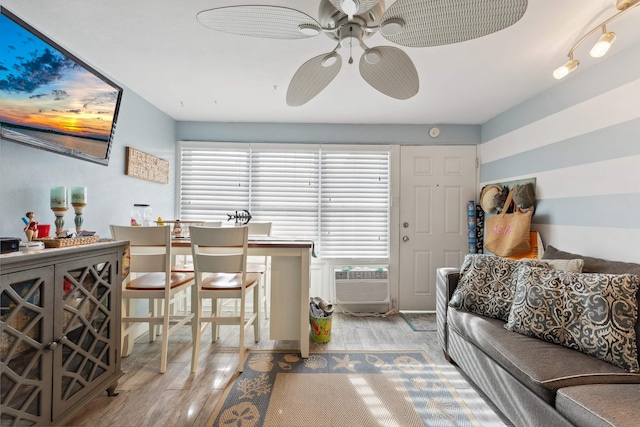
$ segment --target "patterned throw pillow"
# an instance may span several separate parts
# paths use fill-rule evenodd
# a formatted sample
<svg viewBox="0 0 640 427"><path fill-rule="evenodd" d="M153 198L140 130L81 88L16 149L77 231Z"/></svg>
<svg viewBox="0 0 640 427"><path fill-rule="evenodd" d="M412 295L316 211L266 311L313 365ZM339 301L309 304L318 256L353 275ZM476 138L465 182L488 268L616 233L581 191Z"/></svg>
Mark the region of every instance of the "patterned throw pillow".
<svg viewBox="0 0 640 427"><path fill-rule="evenodd" d="M514 302L505 328L511 331L568 347L608 362L631 372L639 372L635 326L638 314L638 305L636 297L640 283L638 276L630 274L619 275L591 273L576 273L522 266L515 271L516 290Z"/></svg>
<svg viewBox="0 0 640 427"><path fill-rule="evenodd" d="M465 258L461 270L458 285L450 301L449 306L486 316L507 321L514 297L515 283L512 279L512 275L519 265L547 267L546 263L532 259L514 260L493 255L477 254L467 254Z"/></svg>

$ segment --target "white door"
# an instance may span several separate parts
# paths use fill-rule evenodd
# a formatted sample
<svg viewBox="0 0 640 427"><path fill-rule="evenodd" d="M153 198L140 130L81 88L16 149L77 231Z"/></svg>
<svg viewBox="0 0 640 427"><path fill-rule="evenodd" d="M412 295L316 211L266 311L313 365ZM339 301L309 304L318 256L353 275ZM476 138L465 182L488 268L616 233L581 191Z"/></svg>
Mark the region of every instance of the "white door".
<svg viewBox="0 0 640 427"><path fill-rule="evenodd" d="M399 227L399 287L398 306L400 310L436 310L436 291L435 287L436 269L440 267L459 267L468 249L468 201L476 199L476 146L402 146L401 151L401 169Z"/></svg>

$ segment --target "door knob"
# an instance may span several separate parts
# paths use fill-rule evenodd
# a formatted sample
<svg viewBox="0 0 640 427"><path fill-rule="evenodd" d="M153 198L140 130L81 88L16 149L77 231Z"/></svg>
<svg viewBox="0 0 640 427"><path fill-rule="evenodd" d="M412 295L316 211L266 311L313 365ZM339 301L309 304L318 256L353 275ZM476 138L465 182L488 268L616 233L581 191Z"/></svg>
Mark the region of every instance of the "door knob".
<svg viewBox="0 0 640 427"><path fill-rule="evenodd" d="M409 227L409 223L408 222L404 222L403 225L404 228L408 228Z"/></svg>
<svg viewBox="0 0 640 427"><path fill-rule="evenodd" d="M407 236L403 236L402 240L405 242L408 242L409 241L409 237Z"/></svg>

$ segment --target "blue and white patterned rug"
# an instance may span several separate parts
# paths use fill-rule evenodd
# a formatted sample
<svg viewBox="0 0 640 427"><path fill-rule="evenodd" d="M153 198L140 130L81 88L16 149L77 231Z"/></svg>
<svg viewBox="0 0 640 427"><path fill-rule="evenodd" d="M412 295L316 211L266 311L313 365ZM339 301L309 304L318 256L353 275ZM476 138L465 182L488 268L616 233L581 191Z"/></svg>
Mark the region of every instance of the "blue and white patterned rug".
<svg viewBox="0 0 640 427"><path fill-rule="evenodd" d="M425 352L420 351L398 352L331 352L311 354L306 360L293 353L268 351L252 351L247 357L243 373L232 379L208 421L207 426L256 427L260 426L317 427L342 426L475 426L488 425L476 418L473 412ZM492 414L496 422L490 425L504 425L496 415Z"/></svg>

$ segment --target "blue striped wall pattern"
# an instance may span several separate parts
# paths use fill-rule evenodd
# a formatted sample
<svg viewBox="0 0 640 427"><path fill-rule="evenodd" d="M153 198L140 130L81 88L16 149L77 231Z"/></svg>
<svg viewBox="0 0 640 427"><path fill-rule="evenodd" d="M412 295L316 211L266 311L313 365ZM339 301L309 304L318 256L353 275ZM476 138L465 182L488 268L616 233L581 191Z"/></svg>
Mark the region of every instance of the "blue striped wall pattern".
<svg viewBox="0 0 640 427"><path fill-rule="evenodd" d="M532 221L532 229L540 232L545 245L550 244L562 250L622 261L640 262L640 43L587 69L577 71L548 90L513 108L482 125L480 150L480 188L489 183L534 177L537 181L536 198L536 211Z"/></svg>

